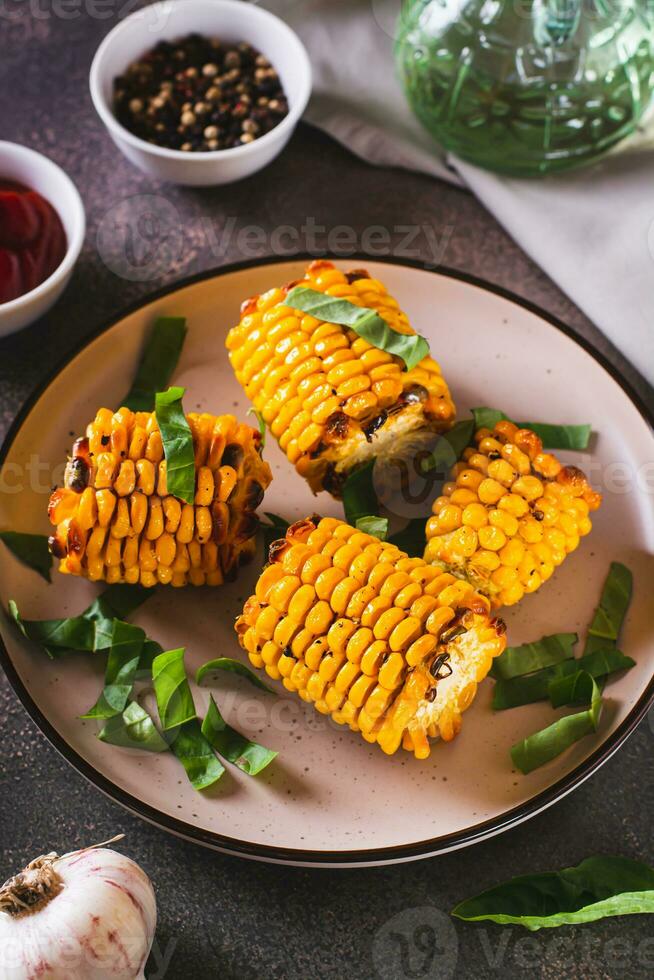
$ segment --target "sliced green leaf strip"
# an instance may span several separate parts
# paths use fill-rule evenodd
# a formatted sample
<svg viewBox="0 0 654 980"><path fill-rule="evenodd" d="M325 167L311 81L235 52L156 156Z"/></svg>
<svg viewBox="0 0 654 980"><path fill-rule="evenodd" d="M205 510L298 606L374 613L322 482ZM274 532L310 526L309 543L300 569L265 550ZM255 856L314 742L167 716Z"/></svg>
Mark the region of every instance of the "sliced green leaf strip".
<svg viewBox="0 0 654 980"><path fill-rule="evenodd" d="M343 503L346 522L355 527L360 518L376 515L379 507L373 481L374 459L350 472L343 488Z"/></svg>
<svg viewBox="0 0 654 980"><path fill-rule="evenodd" d="M253 776L261 771L277 756L277 752L268 749L248 739L232 728L224 721L212 695L208 709L202 724L202 732L213 748L224 758L246 773Z"/></svg>
<svg viewBox="0 0 654 980"><path fill-rule="evenodd" d="M197 719L189 720L179 728L172 741L171 748L173 752L182 764L193 787L197 790L204 790L214 784L224 774L225 768L216 757L209 742L203 734L200 724Z"/></svg>
<svg viewBox="0 0 654 980"><path fill-rule="evenodd" d="M261 435L261 448L265 448L266 438L266 425L262 415L258 410L251 406L248 410L246 414L247 415L253 414L256 418L260 435Z"/></svg>
<svg viewBox="0 0 654 980"><path fill-rule="evenodd" d="M160 653L154 660L152 666L152 676L162 730L166 731L185 724L189 720L196 718L196 711L184 664L184 647Z"/></svg>
<svg viewBox="0 0 654 980"><path fill-rule="evenodd" d="M589 673L584 672L578 686L578 696L590 706L585 710L562 718L546 728L526 738L512 747L511 755L514 765L525 775L540 767L559 755L575 742L597 730L602 710L602 695L596 682Z"/></svg>
<svg viewBox="0 0 654 980"><path fill-rule="evenodd" d="M50 573L53 558L49 550L47 535L33 534L7 530L0 532L0 538L19 561L36 572L50 584L51 580Z"/></svg>
<svg viewBox="0 0 654 980"><path fill-rule="evenodd" d="M588 654L615 643L617 639L630 603L633 586L633 577L631 571L624 565L618 562L612 562L602 592L599 605L594 615L589 628L584 653Z"/></svg>
<svg viewBox="0 0 654 980"><path fill-rule="evenodd" d="M577 660L571 662L579 668L575 673L571 673L566 676L555 676L548 683L548 695L554 708L572 704L583 703L584 689L581 680L584 672L588 673L597 680L606 678L614 672L630 669L635 665L635 661L615 648L596 651Z"/></svg>
<svg viewBox="0 0 654 980"><path fill-rule="evenodd" d="M577 641L578 637L576 633L561 633L546 636L535 642L507 648L501 655L494 660L489 676L496 678L508 679L526 674L574 657L573 648Z"/></svg>
<svg viewBox="0 0 654 980"><path fill-rule="evenodd" d="M430 455L422 464L422 472L426 473L436 470L443 482L447 479L453 466L460 458L463 452L471 443L474 435L475 425L472 419L466 419L458 422L449 430L441 435Z"/></svg>
<svg viewBox="0 0 654 980"><path fill-rule="evenodd" d="M182 406L182 399L185 389L180 387L171 387L165 392L157 392L155 400L155 408L157 421L160 430L166 462L166 483L168 492L189 504L193 504L195 495L195 459L192 434Z"/></svg>
<svg viewBox="0 0 654 980"><path fill-rule="evenodd" d="M475 431L481 428L487 428L492 430L499 421L509 421L509 418L502 412L496 409L481 406L483 407L472 408L471 410L474 420Z"/></svg>
<svg viewBox="0 0 654 980"><path fill-rule="evenodd" d="M426 523L426 518L411 518L405 527L388 538L389 543L393 544L401 550L405 552L411 557L423 557L424 551L426 544L426 535L425 531Z"/></svg>
<svg viewBox="0 0 654 980"><path fill-rule="evenodd" d="M585 671L597 679L605 678L617 671L628 669L635 665L635 661L614 648L605 648L576 659L570 659L527 675L498 680L494 687L492 707L496 710L507 709L550 698L555 708L572 702L574 678L579 672Z"/></svg>
<svg viewBox="0 0 654 980"><path fill-rule="evenodd" d="M50 657L54 658L70 651L83 652L96 652L109 648L111 644L114 619L124 619L153 593L139 586L115 585L108 588L79 616L52 620L22 620L15 602L10 599L9 612L23 634L29 639L43 646Z"/></svg>
<svg viewBox="0 0 654 980"><path fill-rule="evenodd" d="M155 394L167 387L177 365L187 330L185 317L161 317L156 321L146 346L131 389L121 404L135 411L153 411L155 403Z"/></svg>
<svg viewBox="0 0 654 980"><path fill-rule="evenodd" d="M122 713L109 718L103 728L98 735L99 739L110 744L127 748L135 748L153 752L160 752L167 751L169 747L158 731L150 715L137 701L131 701Z"/></svg>
<svg viewBox="0 0 654 980"><path fill-rule="evenodd" d="M520 422L519 427L531 429L542 441L544 448L549 449L581 451L586 450L589 444L592 428L589 424L568 425L531 422Z"/></svg>
<svg viewBox="0 0 654 980"><path fill-rule="evenodd" d="M527 675L498 680L494 686L492 706L494 710L505 710L547 699L549 695L549 685L554 678L574 674L578 669L577 665L580 661L573 658L551 667L544 668Z"/></svg>
<svg viewBox="0 0 654 980"><path fill-rule="evenodd" d="M518 427L531 429L542 440L544 448L549 449L584 451L588 446L591 434L591 426L587 424L574 425L554 424L534 422L517 422ZM498 410L486 407L480 407L472 409L476 429L483 428L493 429L498 421L511 421L508 416Z"/></svg>
<svg viewBox="0 0 654 980"><path fill-rule="evenodd" d="M429 345L424 338L416 334L407 335L396 331L374 310L357 306L349 301L298 285L290 291L285 301L285 305L309 314L320 320L347 326L373 346L399 357L403 360L408 371L413 368L429 354Z"/></svg>
<svg viewBox="0 0 654 980"><path fill-rule="evenodd" d="M131 694L145 639L145 632L137 626L115 619L113 623L111 642L105 672L105 681L102 693L95 705L81 717L88 718L111 718L123 711Z"/></svg>
<svg viewBox="0 0 654 980"><path fill-rule="evenodd" d="M643 863L621 857L600 856L587 859L577 866L557 872L541 873L519 876L485 891L478 895L457 905L451 914L466 921L489 920L502 925L513 924L520 925L532 931L564 925L591 922L605 917L654 912L654 870Z"/></svg>
<svg viewBox="0 0 654 980"><path fill-rule="evenodd" d="M370 515L359 518L356 522L356 528L364 533L373 535L383 541L385 540L388 532L388 525L389 523L387 518Z"/></svg>
<svg viewBox="0 0 654 980"><path fill-rule="evenodd" d="M244 678L257 688L271 694L274 692L262 682L258 676L240 661L230 658L223 657L211 660L200 666L197 671L196 676L196 683L199 685L205 677L209 674L221 671L232 672Z"/></svg>

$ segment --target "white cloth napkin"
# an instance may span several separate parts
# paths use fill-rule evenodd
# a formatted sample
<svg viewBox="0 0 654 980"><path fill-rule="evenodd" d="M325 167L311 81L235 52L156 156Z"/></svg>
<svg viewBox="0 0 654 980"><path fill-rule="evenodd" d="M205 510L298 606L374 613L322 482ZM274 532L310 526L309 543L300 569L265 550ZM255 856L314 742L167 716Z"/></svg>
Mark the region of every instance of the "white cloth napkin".
<svg viewBox="0 0 654 980"><path fill-rule="evenodd" d="M281 16L299 33L309 52L314 75L313 94L305 119L324 130L371 164L408 168L468 186L516 240L650 382L654 385L654 132L651 126L600 162L570 174L531 180L502 178L445 155L413 117L394 73L393 35L399 0L263 0L262 5Z"/></svg>

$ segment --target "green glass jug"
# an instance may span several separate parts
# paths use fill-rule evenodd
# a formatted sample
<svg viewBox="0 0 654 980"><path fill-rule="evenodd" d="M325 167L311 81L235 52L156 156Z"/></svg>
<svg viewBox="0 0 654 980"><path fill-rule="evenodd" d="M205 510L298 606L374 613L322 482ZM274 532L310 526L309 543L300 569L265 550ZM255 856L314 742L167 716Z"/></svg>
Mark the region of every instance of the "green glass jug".
<svg viewBox="0 0 654 980"><path fill-rule="evenodd" d="M652 99L654 88L654 2L649 0L403 0L395 51L398 70L412 110L442 147L479 166L514 176L532 176L558 171L593 160L633 132Z"/></svg>

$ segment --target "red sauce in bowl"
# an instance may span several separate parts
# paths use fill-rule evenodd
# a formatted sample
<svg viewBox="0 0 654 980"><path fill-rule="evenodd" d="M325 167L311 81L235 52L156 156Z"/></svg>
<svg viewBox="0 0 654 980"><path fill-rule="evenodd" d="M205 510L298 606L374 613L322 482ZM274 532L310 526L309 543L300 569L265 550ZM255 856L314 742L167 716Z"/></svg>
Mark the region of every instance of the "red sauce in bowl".
<svg viewBox="0 0 654 980"><path fill-rule="evenodd" d="M0 178L0 304L9 302L34 289L48 278L62 262L67 250L67 240L59 215L48 201L35 191L21 184Z"/></svg>

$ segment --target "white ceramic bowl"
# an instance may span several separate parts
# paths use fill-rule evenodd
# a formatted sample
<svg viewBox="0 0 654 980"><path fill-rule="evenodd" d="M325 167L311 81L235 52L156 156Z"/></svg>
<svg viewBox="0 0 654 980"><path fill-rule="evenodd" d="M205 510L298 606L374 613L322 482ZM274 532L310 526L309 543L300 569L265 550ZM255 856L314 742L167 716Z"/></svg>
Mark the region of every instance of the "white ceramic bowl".
<svg viewBox="0 0 654 980"><path fill-rule="evenodd" d="M76 187L64 171L47 157L27 147L6 141L0 141L0 178L19 182L36 191L49 201L60 217L67 239L67 251L62 261L55 271L38 287L7 303L0 303L0 336L8 335L30 324L46 313L56 301L68 283L83 244L86 224L83 204Z"/></svg>
<svg viewBox="0 0 654 980"><path fill-rule="evenodd" d="M243 0L165 0L146 7L132 14L111 30L98 49L91 66L90 85L92 100L113 141L129 160L152 177L185 185L208 186L229 183L248 176L265 166L279 154L288 141L307 104L311 88L311 72L308 54L296 34L281 20L267 11ZM162 40L173 40L191 33L219 37L228 42L247 42L264 54L278 72L288 100L289 112L275 128L249 144L233 148L208 152L185 152L159 147L134 136L118 122L112 110L113 81L135 60Z"/></svg>

